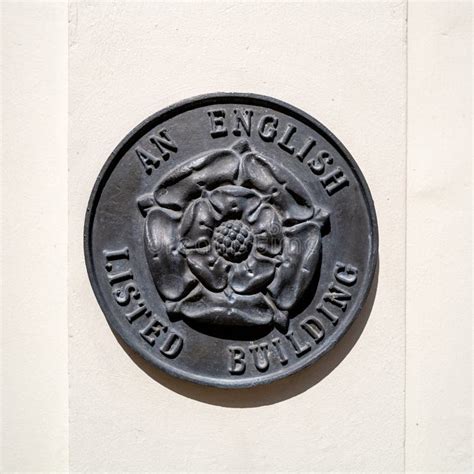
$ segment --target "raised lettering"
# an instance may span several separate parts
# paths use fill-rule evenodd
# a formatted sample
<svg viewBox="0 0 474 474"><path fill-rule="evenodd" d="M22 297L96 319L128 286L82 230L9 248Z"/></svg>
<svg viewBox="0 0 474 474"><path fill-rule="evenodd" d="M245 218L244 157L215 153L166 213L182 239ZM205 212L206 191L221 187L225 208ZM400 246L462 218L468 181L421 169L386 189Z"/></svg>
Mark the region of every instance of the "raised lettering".
<svg viewBox="0 0 474 474"><path fill-rule="evenodd" d="M255 366L259 371L263 372L267 370L269 366L268 351L268 343L262 343L258 345L256 344L252 344L248 347L250 351L253 356Z"/></svg>
<svg viewBox="0 0 474 474"><path fill-rule="evenodd" d="M135 300L140 298L140 293L135 283L131 282L126 284L123 288L118 288L113 290L112 293L116 301L119 305L124 306L128 305L132 296Z"/></svg>
<svg viewBox="0 0 474 474"><path fill-rule="evenodd" d="M275 348L279 358L279 360L282 365L286 365L288 362L288 358L281 344L281 340L278 336L271 341Z"/></svg>
<svg viewBox="0 0 474 474"><path fill-rule="evenodd" d="M160 159L140 146L135 147L135 152L145 169L145 172L150 175L154 169L158 168L160 164Z"/></svg>
<svg viewBox="0 0 474 474"><path fill-rule="evenodd" d="M133 274L129 268L128 270L118 273L110 275L111 274L107 275L110 285L114 285L114 284L128 280L133 278Z"/></svg>
<svg viewBox="0 0 474 474"><path fill-rule="evenodd" d="M324 338L325 332L323 326L317 318L313 316L310 316L303 321L300 325L302 329L303 329L314 339L316 343L320 342Z"/></svg>
<svg viewBox="0 0 474 474"><path fill-rule="evenodd" d="M253 110L246 110L242 111L241 109L235 109L234 111L236 122L235 126L232 133L236 136L241 136L242 132L241 131L241 125L247 136L250 136L251 132L251 118L253 114Z"/></svg>
<svg viewBox="0 0 474 474"><path fill-rule="evenodd" d="M113 251L103 250L103 253L106 259L105 269L108 272L112 271L113 267L113 266L112 262L118 260L128 260L129 258L129 251L127 247L122 248L124 249L115 250Z"/></svg>
<svg viewBox="0 0 474 474"><path fill-rule="evenodd" d="M134 322L135 320L144 315L149 314L150 314L150 312L146 306L144 300L139 300L136 308L130 312L125 314L125 316L130 323Z"/></svg>
<svg viewBox="0 0 474 474"><path fill-rule="evenodd" d="M296 157L302 162L314 146L315 146L316 142L313 138L309 138L304 144L300 150L296 153Z"/></svg>
<svg viewBox="0 0 474 474"><path fill-rule="evenodd" d="M154 345L156 339L162 331L164 332L168 329L160 323L156 318L157 317L152 317L146 326L142 329L139 332L143 339L147 341L150 345Z"/></svg>
<svg viewBox="0 0 474 474"><path fill-rule="evenodd" d="M295 354L299 357L306 353L311 349L310 345L306 343L302 344L295 335L293 331L291 331L286 334L286 336L291 343L295 351Z"/></svg>
<svg viewBox="0 0 474 474"><path fill-rule="evenodd" d="M234 375L238 375L244 373L246 368L245 357L245 352L241 347L237 346L229 346L228 348L230 352L230 357L229 372Z"/></svg>
<svg viewBox="0 0 474 474"><path fill-rule="evenodd" d="M170 332L164 342L160 348L161 353L169 358L175 358L179 354L182 349L183 345L183 338L174 332Z"/></svg>
<svg viewBox="0 0 474 474"><path fill-rule="evenodd" d="M283 135L277 143L279 147L283 149L285 151L290 154L294 154L294 147L288 144L293 136L296 132L297 130L295 126L291 124L288 124L286 129Z"/></svg>
<svg viewBox="0 0 474 474"><path fill-rule="evenodd" d="M278 122L278 118L272 115L264 115L260 120L258 126L258 131L259 135L263 141L268 142L273 142L277 133Z"/></svg>
<svg viewBox="0 0 474 474"><path fill-rule="evenodd" d="M329 153L326 150L322 150L317 154L316 158L311 159L307 163L311 171L315 174L319 176L324 172L326 165L332 164L333 160Z"/></svg>
<svg viewBox="0 0 474 474"><path fill-rule="evenodd" d="M220 109L218 110L209 110L208 114L211 124L211 129L210 134L212 138L215 138L227 136L227 129L224 122L225 116L225 111Z"/></svg>
<svg viewBox="0 0 474 474"><path fill-rule="evenodd" d="M358 274L358 269L354 266L350 264L345 265L345 264L338 262L336 264L335 277L338 282L347 286L351 286L356 283Z"/></svg>
<svg viewBox="0 0 474 474"><path fill-rule="evenodd" d="M333 325L337 325L339 318L328 310L324 305L320 304L316 308L318 312L319 312L329 319L329 320Z"/></svg>
<svg viewBox="0 0 474 474"><path fill-rule="evenodd" d="M117 260L121 259L125 259L128 260L129 258L129 249L126 247L123 248L118 250L104 250L103 253L107 261Z"/></svg>
<svg viewBox="0 0 474 474"><path fill-rule="evenodd" d="M334 283L331 282L328 288L330 292L326 292L323 296L324 301L329 302L345 311L347 307L346 301L350 301L352 295Z"/></svg>
<svg viewBox="0 0 474 474"><path fill-rule="evenodd" d="M340 167L336 167L335 169L320 178L320 180L328 195L333 195L341 189L349 185L349 182L343 171Z"/></svg>
<svg viewBox="0 0 474 474"><path fill-rule="evenodd" d="M149 139L158 149L160 151L162 159L166 161L170 156L170 151L176 153L178 150L178 148L174 141L171 139L166 129L163 129L158 132L158 135L150 135Z"/></svg>

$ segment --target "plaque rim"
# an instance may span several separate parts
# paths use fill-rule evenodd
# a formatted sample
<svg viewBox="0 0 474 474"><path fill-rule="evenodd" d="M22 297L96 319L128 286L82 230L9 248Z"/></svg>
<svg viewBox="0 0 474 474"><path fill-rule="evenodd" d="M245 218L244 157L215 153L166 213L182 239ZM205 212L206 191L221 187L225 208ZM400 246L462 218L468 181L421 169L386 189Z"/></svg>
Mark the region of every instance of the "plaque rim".
<svg viewBox="0 0 474 474"><path fill-rule="evenodd" d="M216 92L198 95L179 101L160 110L147 117L130 131L125 136L113 150L103 165L96 179L88 201L84 220L83 243L86 271L95 297L103 314L112 330L129 349L148 363L169 375L186 381L217 388L249 388L289 377L315 363L330 351L348 331L360 314L367 302L368 296L373 286L378 262L378 254L379 240L377 219L373 199L364 176L354 158L338 138L317 119L295 106L270 96L252 93L236 92ZM304 362L286 368L279 372L244 380L219 379L184 371L150 357L148 353L141 351L135 341L129 339L114 317L108 314L108 305L96 280L95 267L92 255L92 230L96 207L103 189L116 165L128 150L130 145L153 128L156 122L160 123L189 110L207 105L229 104L227 103L240 103L249 105L266 106L298 120L322 135L332 144L349 166L361 189L367 208L371 230L370 235L372 244L369 253L368 274L365 278L366 284L361 290L360 303L353 309L354 315L345 327L341 329L324 349L307 358Z"/></svg>

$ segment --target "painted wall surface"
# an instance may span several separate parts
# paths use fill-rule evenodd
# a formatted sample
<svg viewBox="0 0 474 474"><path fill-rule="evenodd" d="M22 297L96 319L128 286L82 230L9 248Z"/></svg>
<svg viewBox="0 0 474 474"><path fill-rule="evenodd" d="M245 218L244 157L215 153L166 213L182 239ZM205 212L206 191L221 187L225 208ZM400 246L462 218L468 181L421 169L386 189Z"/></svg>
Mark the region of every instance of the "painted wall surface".
<svg viewBox="0 0 474 474"><path fill-rule="evenodd" d="M164 468L171 470L303 471L308 470L403 470L404 459L405 246L406 4L365 3L249 4L206 3L78 4L70 6L69 95L69 206L70 426L70 467L75 470L149 471ZM366 312L338 348L314 368L283 381L257 389L224 392L171 379L130 356L115 339L99 309L84 270L82 250L82 227L88 196L106 157L127 131L156 110L183 98L211 91L251 91L273 96L291 103L317 117L339 137L356 158L370 186L377 209L380 229L380 262L377 287L372 291L370 319Z"/></svg>
<svg viewBox="0 0 474 474"><path fill-rule="evenodd" d="M409 55L408 113L407 234L406 393L406 469L412 471L472 471L472 375L472 134L472 6L470 2L428 3L414 2L409 4Z"/></svg>
<svg viewBox="0 0 474 474"><path fill-rule="evenodd" d="M67 465L67 407L68 403L67 360L67 123L67 9L65 4L32 2L1 2L2 91L1 96L1 219L1 343L1 450L0 471L62 471Z"/></svg>
<svg viewBox="0 0 474 474"><path fill-rule="evenodd" d="M472 275L471 192L472 8L470 2L168 2L10 2L2 2L2 244L2 391L2 471L141 472L256 472L472 471ZM248 91L274 96L309 112L334 132L355 157L372 191L379 221L380 259L376 284L364 312L336 348L313 367L280 382L251 390L223 391L174 380L134 357L116 340L98 306L86 275L82 247L83 218L92 186L106 158L123 136L146 116L183 98L213 91Z"/></svg>

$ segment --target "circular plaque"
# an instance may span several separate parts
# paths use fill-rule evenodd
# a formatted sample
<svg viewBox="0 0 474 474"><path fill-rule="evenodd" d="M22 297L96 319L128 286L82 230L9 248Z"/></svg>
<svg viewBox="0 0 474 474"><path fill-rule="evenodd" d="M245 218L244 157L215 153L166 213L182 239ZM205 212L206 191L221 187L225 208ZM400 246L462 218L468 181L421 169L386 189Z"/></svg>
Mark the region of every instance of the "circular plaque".
<svg viewBox="0 0 474 474"><path fill-rule="evenodd" d="M92 287L109 324L127 345L148 361L172 375L196 382L222 387L245 387L280 379L314 362L335 345L360 312L372 282L377 261L377 226L373 204L366 183L353 158L332 133L306 113L272 98L249 94L219 93L189 99L156 113L136 127L116 148L100 173L90 199L85 222L85 258Z"/></svg>

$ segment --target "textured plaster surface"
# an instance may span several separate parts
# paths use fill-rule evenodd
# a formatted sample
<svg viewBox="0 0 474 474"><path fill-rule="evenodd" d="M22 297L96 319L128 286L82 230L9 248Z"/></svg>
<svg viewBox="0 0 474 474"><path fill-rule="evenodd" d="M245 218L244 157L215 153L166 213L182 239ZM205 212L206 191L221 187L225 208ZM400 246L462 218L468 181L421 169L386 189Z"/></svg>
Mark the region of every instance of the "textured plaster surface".
<svg viewBox="0 0 474 474"><path fill-rule="evenodd" d="M405 227L406 4L369 3L241 4L233 3L163 4L72 4L70 8L69 91L69 193L70 439L70 467L75 470L135 470L302 471L310 469L326 471L402 470L404 463ZM155 371L144 372L115 340L96 302L84 270L82 251L83 218L89 193L105 158L126 132L151 113L182 98L211 91L252 91L284 99L318 118L340 138L356 158L370 186L377 209L380 232L380 264L377 289L371 315L362 333L363 320L344 341L342 346L314 368L271 386L226 392L175 381ZM357 344L343 357L358 336Z"/></svg>
<svg viewBox="0 0 474 474"><path fill-rule="evenodd" d="M423 471L472 472L472 440L471 205L472 8L470 2L307 2L303 3L55 2L2 2L2 262L2 420L2 471L205 471L297 471ZM101 166L120 139L146 116L182 98L218 90L255 92L275 96L307 111L331 129L351 151L369 183L378 213L381 246L377 288L370 297L371 314L367 310L334 351L312 368L281 382L251 390L221 391L180 382L157 372L126 352L114 338L96 302L85 272L82 249L83 219L89 194Z"/></svg>

